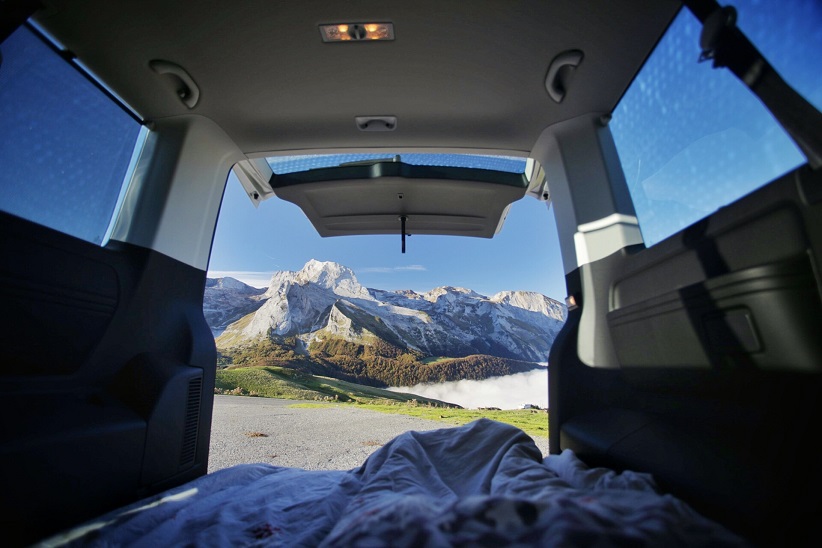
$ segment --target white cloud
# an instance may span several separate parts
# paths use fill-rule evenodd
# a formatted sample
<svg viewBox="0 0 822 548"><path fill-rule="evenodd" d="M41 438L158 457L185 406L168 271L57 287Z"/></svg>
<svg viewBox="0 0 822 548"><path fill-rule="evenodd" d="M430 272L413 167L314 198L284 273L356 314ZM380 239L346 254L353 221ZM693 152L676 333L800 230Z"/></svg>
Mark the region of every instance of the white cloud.
<svg viewBox="0 0 822 548"><path fill-rule="evenodd" d="M385 267L367 267L356 269L358 273L391 273L411 271L427 271L426 267L422 265L409 265L405 266Z"/></svg>
<svg viewBox="0 0 822 548"><path fill-rule="evenodd" d="M406 393L411 393L456 404L466 408L491 407L498 407L502 409L516 409L528 404L538 405L542 408L548 408L548 378L547 367L532 371L477 381L473 380L464 380L432 384L421 384L410 387L393 387L389 390Z"/></svg>
<svg viewBox="0 0 822 548"><path fill-rule="evenodd" d="M267 288L274 271L262 271L258 272L252 271L208 271L208 278L216 278L229 277L234 278L248 285L259 288Z"/></svg>

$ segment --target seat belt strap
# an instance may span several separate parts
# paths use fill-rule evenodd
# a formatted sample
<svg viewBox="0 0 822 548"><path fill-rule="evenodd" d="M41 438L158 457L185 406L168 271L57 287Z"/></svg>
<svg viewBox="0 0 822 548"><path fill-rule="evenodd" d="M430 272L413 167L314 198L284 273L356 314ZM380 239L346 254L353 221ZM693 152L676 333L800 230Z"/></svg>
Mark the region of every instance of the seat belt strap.
<svg viewBox="0 0 822 548"><path fill-rule="evenodd" d="M720 6L716 0L683 0L683 4L692 12L703 25L700 41L700 62L712 60L714 68L728 68L753 92L773 115L806 157L811 168L818 169L822 164L822 113L803 97L784 80L736 25L737 17L736 9L731 6Z"/></svg>

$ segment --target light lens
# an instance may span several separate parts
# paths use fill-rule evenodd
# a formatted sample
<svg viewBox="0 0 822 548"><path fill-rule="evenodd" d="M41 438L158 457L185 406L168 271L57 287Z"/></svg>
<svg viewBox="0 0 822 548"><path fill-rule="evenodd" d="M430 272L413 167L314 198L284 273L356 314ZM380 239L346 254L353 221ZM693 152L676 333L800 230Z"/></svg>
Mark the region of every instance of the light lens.
<svg viewBox="0 0 822 548"><path fill-rule="evenodd" d="M392 23L372 23L343 23L324 25L320 26L321 35L324 42L332 42L378 40L394 40L394 31Z"/></svg>

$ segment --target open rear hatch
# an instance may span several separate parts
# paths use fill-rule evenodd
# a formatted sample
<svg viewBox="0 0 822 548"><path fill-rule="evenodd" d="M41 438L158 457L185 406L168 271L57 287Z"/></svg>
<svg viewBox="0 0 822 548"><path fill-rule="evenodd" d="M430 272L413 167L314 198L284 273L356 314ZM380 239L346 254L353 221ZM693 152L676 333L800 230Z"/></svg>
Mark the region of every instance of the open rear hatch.
<svg viewBox="0 0 822 548"><path fill-rule="evenodd" d="M299 206L322 237L368 234L402 234L455 235L491 238L501 229L511 203L530 193L539 199L546 199L544 174L537 163L523 158L458 154L392 154L364 160L344 161L361 155L320 155L270 158L263 164L259 161L242 162L235 170L253 202L274 195Z"/></svg>

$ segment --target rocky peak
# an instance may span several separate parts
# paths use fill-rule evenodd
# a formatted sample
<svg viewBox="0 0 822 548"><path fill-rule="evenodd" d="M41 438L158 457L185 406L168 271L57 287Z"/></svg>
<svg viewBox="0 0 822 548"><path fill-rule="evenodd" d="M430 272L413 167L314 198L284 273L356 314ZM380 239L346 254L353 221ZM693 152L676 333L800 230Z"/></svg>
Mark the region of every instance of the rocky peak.
<svg viewBox="0 0 822 548"><path fill-rule="evenodd" d="M421 295L415 291L410 289L402 289L398 290L391 291L398 295L413 299L417 299L421 298Z"/></svg>
<svg viewBox="0 0 822 548"><path fill-rule="evenodd" d="M437 302L439 299L444 298L449 301L453 301L460 298L483 298L483 296L472 290L460 287L442 286L443 287L438 287L424 294L423 297L430 302Z"/></svg>
<svg viewBox="0 0 822 548"><path fill-rule="evenodd" d="M315 259L310 259L296 275L295 281L298 283L306 283L310 282L325 288L332 289L344 281L350 280L359 285L352 270L335 262L327 261L319 261Z"/></svg>
<svg viewBox="0 0 822 548"><path fill-rule="evenodd" d="M491 296L490 301L495 303L507 305L543 314L564 321L567 313L565 305L544 295L535 292L523 291L503 291Z"/></svg>
<svg viewBox="0 0 822 548"><path fill-rule="evenodd" d="M206 284L206 288L210 288L226 290L231 290L249 293L259 293L260 291L255 288L244 283L232 277L223 277L221 278L207 278Z"/></svg>
<svg viewBox="0 0 822 548"><path fill-rule="evenodd" d="M306 263L302 269L296 272L290 271L279 271L273 275L266 295L270 297L286 294L291 285L305 286L309 284L317 288L329 290L335 294L346 297L373 300L367 288L361 285L352 270L336 262L311 259Z"/></svg>

